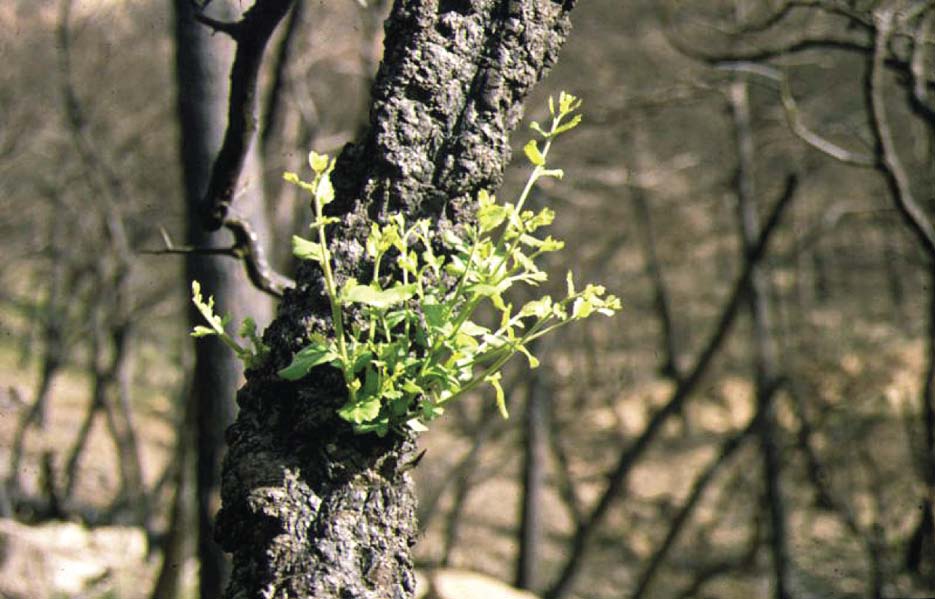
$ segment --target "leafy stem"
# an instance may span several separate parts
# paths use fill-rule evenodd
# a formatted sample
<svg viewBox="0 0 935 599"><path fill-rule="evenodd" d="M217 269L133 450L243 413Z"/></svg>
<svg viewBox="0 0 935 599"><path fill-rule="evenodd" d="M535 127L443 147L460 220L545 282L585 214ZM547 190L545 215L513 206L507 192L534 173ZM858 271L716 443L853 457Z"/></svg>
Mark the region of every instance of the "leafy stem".
<svg viewBox="0 0 935 599"><path fill-rule="evenodd" d="M333 339L314 332L279 375L287 380L300 380L314 368L328 366L342 370L348 399L337 411L358 433L425 430L425 424L444 413L444 405L485 383L494 387L498 409L507 417L504 391L500 384L501 369L517 352L524 355L533 369L539 365L528 346L531 342L569 323L598 313L610 316L620 309L620 301L596 284L577 291L569 271L565 297L555 301L548 294L523 304L516 313L503 297L517 283L536 286L549 278L534 262L543 254L560 250L564 243L549 236L537 236L538 230L551 224L556 214L548 207L536 212L523 209L537 181L546 176L562 178L562 170L548 168L546 161L555 138L580 123L580 100L562 91L557 102L549 100L551 121L547 131L534 122L531 127L545 140L541 151L536 141L527 143L523 151L534 167L515 204L501 203L485 189L477 194L476 223L465 227L463 236L449 229L435 239L425 218L407 225L403 214L391 214L384 223L373 223L366 242L366 256L372 263L372 278L367 285L350 278L337 287L325 228L338 220L324 215L324 207L335 198L330 178L335 161L313 152L308 157L314 176L312 182L302 181L296 173L286 173L283 178L311 193L317 241L293 237L293 252L298 258L319 262L331 308ZM211 327L197 327L196 333L220 335L239 355L249 358L248 351L223 333L225 321L215 316L198 292L194 299ZM492 330L471 320L484 303L500 313L500 324ZM343 309L357 304L367 325L346 324ZM382 273L389 252L395 256L395 268ZM435 245L446 245L446 251L435 254Z"/></svg>

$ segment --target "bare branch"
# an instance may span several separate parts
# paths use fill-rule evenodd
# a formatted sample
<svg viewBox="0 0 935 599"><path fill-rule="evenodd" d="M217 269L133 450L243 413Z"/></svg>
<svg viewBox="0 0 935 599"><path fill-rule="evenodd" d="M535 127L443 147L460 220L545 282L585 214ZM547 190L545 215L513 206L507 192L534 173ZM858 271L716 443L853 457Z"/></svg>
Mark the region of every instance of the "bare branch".
<svg viewBox="0 0 935 599"><path fill-rule="evenodd" d="M928 61L927 43L930 39L935 28L935 10L931 10L923 17L918 26L913 37L913 51L910 63L910 69L913 86L913 95L918 104L930 113L935 115L935 103L933 103L929 87L927 72L931 71Z"/></svg>
<svg viewBox="0 0 935 599"><path fill-rule="evenodd" d="M238 40L242 30L242 26L241 22L231 23L218 20L208 16L200 10L196 10L194 13L195 20L211 29L215 32L223 33L229 36L234 40Z"/></svg>
<svg viewBox="0 0 935 599"><path fill-rule="evenodd" d="M629 446L622 451L614 468L607 476L607 486L591 511L575 532L569 553L570 557L562 568L557 579L544 594L545 599L559 599L567 594L578 571L591 539L600 526L610 507L624 492L625 484L632 469L670 417L681 410L687 398L695 389L728 336L749 287L750 280L756 266L765 256L767 246L786 209L791 203L798 185L796 176L788 176L782 196L772 210L755 243L746 254L742 271L735 282L730 296L722 311L714 331L703 350L688 373L679 382L666 404L652 415L642 434Z"/></svg>
<svg viewBox="0 0 935 599"><path fill-rule="evenodd" d="M234 234L235 242L232 246L223 248L202 248L187 246L176 246L164 228L159 229L166 247L159 250L141 250L136 253L147 255L186 255L190 254L228 256L243 261L249 279L256 288L276 298L281 298L285 289L296 285L292 279L274 271L269 265L264 250L254 229L246 219L229 213L224 225Z"/></svg>
<svg viewBox="0 0 935 599"><path fill-rule="evenodd" d="M870 61L867 77L866 88L871 116L871 126L881 157L878 167L882 172L900 213L918 239L930 259L935 259L935 229L913 197L908 175L897 152L884 102L884 65L887 48L893 29L895 12L890 9L883 9L875 13L876 32L873 55Z"/></svg>
<svg viewBox="0 0 935 599"><path fill-rule="evenodd" d="M243 260L249 278L255 287L277 298L281 298L286 287L294 286L294 281L272 270L268 263L262 246L259 242L258 236L248 221L244 218L229 212L223 225L234 234L236 255Z"/></svg>
<svg viewBox="0 0 935 599"><path fill-rule="evenodd" d="M236 26L238 31L235 37L237 47L231 71L231 86L229 103L228 122L221 148L213 166L210 180L201 211L202 223L208 230L214 231L224 226L227 216L248 151L257 131L257 92L259 71L266 46L275 28L292 6L295 0L257 0Z"/></svg>
<svg viewBox="0 0 935 599"><path fill-rule="evenodd" d="M744 442L759 425L763 415L763 411L758 411L743 429L731 436L723 442L717 456L713 459L706 469L696 478L687 497L676 515L670 519L669 528L664 539L649 561L642 573L632 596L633 599L640 599L644 597L659 568L664 562L669 552L674 545L678 537L707 488L714 478L718 471L728 463L735 452L743 446Z"/></svg>
<svg viewBox="0 0 935 599"><path fill-rule="evenodd" d="M272 134L276 131L282 110L284 91L287 82L290 63L302 21L303 15L304 0L297 0L296 4L289 16L284 33L276 50L272 68L271 81L264 105L261 124L261 144L264 149L270 144Z"/></svg>
<svg viewBox="0 0 935 599"><path fill-rule="evenodd" d="M780 96L788 125L794 134L811 147L828 156L847 164L864 167L875 167L878 162L876 157L846 149L825 138L808 128L804 123L796 101L792 93L791 87L787 73L776 67L755 62L741 61L729 61L716 65L719 69L756 75L776 82L779 86Z"/></svg>
<svg viewBox="0 0 935 599"><path fill-rule="evenodd" d="M780 86L781 100L789 127L795 135L811 147L835 159L844 163L862 167L872 167L876 165L876 157L846 149L823 137L811 130L804 124L796 102L793 96L788 76L784 73L781 79Z"/></svg>

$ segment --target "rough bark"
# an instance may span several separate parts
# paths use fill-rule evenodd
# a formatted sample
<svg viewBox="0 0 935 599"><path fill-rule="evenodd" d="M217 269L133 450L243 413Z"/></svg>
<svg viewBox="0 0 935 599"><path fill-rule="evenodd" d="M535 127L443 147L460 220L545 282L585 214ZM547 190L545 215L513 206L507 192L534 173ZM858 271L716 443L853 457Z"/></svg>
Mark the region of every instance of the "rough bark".
<svg viewBox="0 0 935 599"><path fill-rule="evenodd" d="M233 48L227 39L195 21L191 0L175 0L176 65L181 154L188 218L187 243L193 247L227 247L232 243L228 231L208 232L202 223L199 207L208 185L213 159L220 145L226 123L228 84L227 76ZM225 430L234 420L236 408L233 398L241 380L242 368L236 357L216 337L196 339L194 372L190 400L195 404L195 444L198 556L200 564L199 588L201 597L220 597L229 576L229 561L214 539L214 517L218 504ZM215 296L219 313L231 313L235 324L249 314L261 325L270 320L272 308L269 298L251 287L239 262L228 257L191 253L186 256L186 281L200 280L205 293ZM237 198L238 211L247 216L262 240L269 238L263 207L261 171L255 148L248 155L242 180L246 187ZM202 317L192 307L189 316L190 324L201 324Z"/></svg>
<svg viewBox="0 0 935 599"><path fill-rule="evenodd" d="M346 400L340 374L322 367L298 383L287 383L274 375L302 344L310 328L326 331L327 304L317 269L306 263L299 268L296 288L286 292L277 318L264 337L272 349L270 363L248 374L248 382L238 395L240 414L228 434L230 448L225 464L218 538L234 554L232 580L225 597L330 598L394 599L411 597L415 587L411 550L416 535L415 500L406 467L415 446L414 440L392 434L382 439L372 435L355 436L334 411ZM467 0L428 1L399 0L388 19L384 58L374 88L369 131L360 143L344 148L334 175L338 199L328 207L343 220L330 233L338 278L356 273L370 220L388 209L436 219L439 229L465 219L467 203L481 188L497 188L510 153L508 135L519 122L527 93L555 61L569 28L568 14L574 2Z"/></svg>

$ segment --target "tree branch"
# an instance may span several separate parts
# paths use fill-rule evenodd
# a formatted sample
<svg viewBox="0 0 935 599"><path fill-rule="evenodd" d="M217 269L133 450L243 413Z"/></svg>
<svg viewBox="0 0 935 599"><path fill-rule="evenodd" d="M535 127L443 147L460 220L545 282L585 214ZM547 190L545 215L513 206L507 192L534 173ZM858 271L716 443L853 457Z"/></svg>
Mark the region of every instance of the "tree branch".
<svg viewBox="0 0 935 599"><path fill-rule="evenodd" d="M292 279L273 270L269 265L263 248L256 233L248 221L231 213L224 225L234 234L235 242L232 246L220 248L207 247L176 246L165 230L161 229L165 248L157 250L140 250L136 253L147 255L190 255L188 254L226 256L242 261L249 279L256 288L276 298L281 298L286 288L296 285Z"/></svg>
<svg viewBox="0 0 935 599"><path fill-rule="evenodd" d="M201 211L202 223L211 232L226 224L227 216L248 151L257 131L257 92L259 71L266 46L275 28L296 0L257 0L236 25L222 24L220 30L232 35L237 43L235 56L231 71L231 88L229 101L228 122L221 148L215 161ZM217 29L218 23L211 20L210 26ZM203 15L199 20L205 23Z"/></svg>
<svg viewBox="0 0 935 599"><path fill-rule="evenodd" d="M577 529L572 540L569 557L555 582L543 596L547 599L560 599L568 593L593 535L600 526L610 507L622 494L630 471L655 438L668 418L680 411L685 401L698 385L713 359L728 336L749 286L750 280L756 266L765 256L767 246L785 211L794 198L798 183L796 176L792 175L786 179L785 188L781 197L772 210L755 243L747 253L743 267L711 337L691 369L676 387L667 403L652 416L642 434L628 447L623 450L614 469L607 475L607 486L587 518Z"/></svg>
<svg viewBox="0 0 935 599"><path fill-rule="evenodd" d="M897 152L885 106L884 95L884 68L888 42L892 34L895 14L891 9L882 9L874 14L876 33L873 52L868 62L868 66L865 87L871 120L871 130L874 136L879 156L878 168L883 175L898 210L930 259L935 260L935 229L913 197L908 175Z"/></svg>
<svg viewBox="0 0 935 599"><path fill-rule="evenodd" d="M701 498L719 470L727 464L733 455L756 429L762 420L763 412L758 410L754 416L743 429L731 436L722 443L719 453L703 472L697 476L688 495L678 512L670 521L669 528L662 542L645 567L637 583L632 599L640 599L644 597L659 568L664 562L668 554Z"/></svg>

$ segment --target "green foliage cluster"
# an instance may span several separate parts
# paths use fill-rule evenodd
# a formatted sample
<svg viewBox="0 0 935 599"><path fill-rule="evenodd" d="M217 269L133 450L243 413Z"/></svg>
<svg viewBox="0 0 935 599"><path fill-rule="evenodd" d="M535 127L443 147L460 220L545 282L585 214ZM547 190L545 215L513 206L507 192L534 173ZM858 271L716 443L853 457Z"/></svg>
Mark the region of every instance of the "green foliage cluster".
<svg viewBox="0 0 935 599"><path fill-rule="evenodd" d="M552 209L523 210L534 184L542 177L562 178L562 170L547 168L546 160L554 138L580 123L580 100L562 91L557 102L549 100L551 120L548 128L532 123L542 142L531 140L523 150L534 167L516 203L501 203L485 190L478 193L476 223L466 226L461 236L448 229L441 235L444 251L436 252L431 241L430 222L424 219L408 224L402 214L389 215L385 224L372 223L365 250L372 267L369 283L350 278L338 286L333 272L326 228L338 219L324 215L323 208L335 198L330 178L335 161L313 152L308 157L315 178L303 182L296 173L286 173L283 178L311 193L315 218L311 226L316 239L293 238L293 252L298 258L319 263L330 303L334 338L315 333L279 376L289 380L300 380L316 367L326 364L341 370L349 396L337 413L359 433L374 432L381 436L394 429L426 430L425 424L441 415L449 402L485 383L493 386L502 416L508 417L500 380L502 367L516 353L524 354L533 369L539 362L529 350L530 343L568 323L599 313L609 316L621 308L619 300L597 284L578 289L569 270L564 297L554 299L546 294L515 309L503 297L514 284L537 286L549 278L534 262L542 255L562 249L563 241L536 235L556 218ZM242 357L253 362L267 351L260 344L247 351L224 334L222 320L202 309L212 328L199 327L194 334L219 334ZM483 305L491 305L499 316L497 326L487 327L472 320ZM346 320L344 306L358 305L362 320ZM390 259L396 263L395 274L382 272ZM200 309L205 305L198 294L195 299Z"/></svg>
<svg viewBox="0 0 935 599"><path fill-rule="evenodd" d="M264 362L269 353L269 349L258 336L255 321L249 317L244 319L238 332L240 337L250 342L251 347L242 345L226 332L226 326L229 322L231 317L228 313L222 317L214 313L214 299L211 295L206 302L203 298L199 281L195 280L191 284L193 302L206 321L210 326L196 325L191 333L192 337L218 336L243 362L246 368L255 368Z"/></svg>

